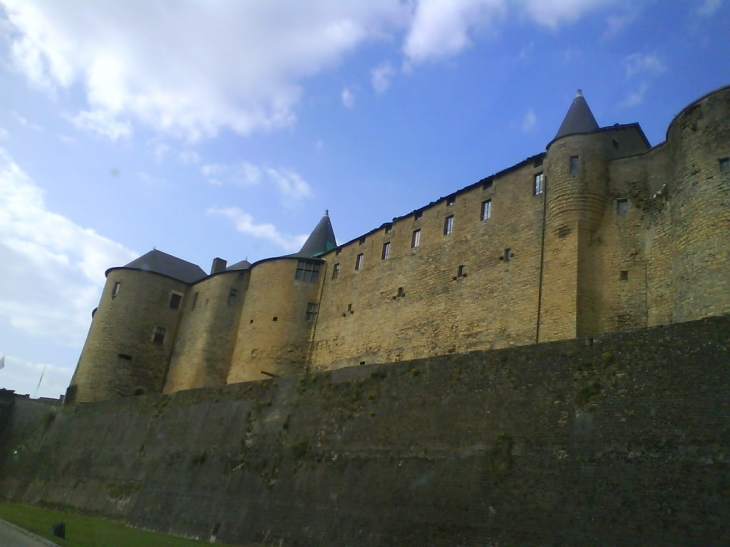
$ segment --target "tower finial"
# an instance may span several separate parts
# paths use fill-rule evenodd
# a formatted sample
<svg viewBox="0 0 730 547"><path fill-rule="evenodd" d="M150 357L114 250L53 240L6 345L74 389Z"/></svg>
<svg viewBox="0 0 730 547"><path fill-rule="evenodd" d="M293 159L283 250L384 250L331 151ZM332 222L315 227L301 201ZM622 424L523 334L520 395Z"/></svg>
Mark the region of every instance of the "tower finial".
<svg viewBox="0 0 730 547"><path fill-rule="evenodd" d="M582 91L582 89L578 89L576 93L576 97L581 97L583 96Z"/></svg>
<svg viewBox="0 0 730 547"><path fill-rule="evenodd" d="M327 208L325 211L325 216L329 216L329 212Z"/></svg>

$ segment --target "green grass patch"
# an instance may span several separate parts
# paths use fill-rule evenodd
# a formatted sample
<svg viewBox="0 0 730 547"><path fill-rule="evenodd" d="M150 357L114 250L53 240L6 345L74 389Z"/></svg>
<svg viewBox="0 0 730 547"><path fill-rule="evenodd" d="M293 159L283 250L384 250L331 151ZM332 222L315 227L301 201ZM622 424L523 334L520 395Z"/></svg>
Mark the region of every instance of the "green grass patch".
<svg viewBox="0 0 730 547"><path fill-rule="evenodd" d="M208 541L201 541L177 537L128 527L121 523L59 511L4 502L0 502L0 518L5 520L61 545L71 547L187 547L211 545ZM66 539L64 540L53 536L51 532L52 525L62 520L66 525ZM216 542L215 545L225 545Z"/></svg>

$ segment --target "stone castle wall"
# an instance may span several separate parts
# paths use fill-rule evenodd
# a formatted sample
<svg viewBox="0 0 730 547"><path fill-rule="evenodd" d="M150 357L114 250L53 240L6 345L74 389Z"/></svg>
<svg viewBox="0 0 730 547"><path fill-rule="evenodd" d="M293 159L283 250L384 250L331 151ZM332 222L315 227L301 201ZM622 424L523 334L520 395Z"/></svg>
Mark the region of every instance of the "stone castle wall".
<svg viewBox="0 0 730 547"><path fill-rule="evenodd" d="M730 316L584 339L436 357L381 366L367 365L257 382L69 406L36 415L20 404L0 442L0 492L4 498L28 504L45 504L122 520L133 526L240 545L281 546L481 547L491 545L571 546L730 545L729 462L730 430Z"/></svg>

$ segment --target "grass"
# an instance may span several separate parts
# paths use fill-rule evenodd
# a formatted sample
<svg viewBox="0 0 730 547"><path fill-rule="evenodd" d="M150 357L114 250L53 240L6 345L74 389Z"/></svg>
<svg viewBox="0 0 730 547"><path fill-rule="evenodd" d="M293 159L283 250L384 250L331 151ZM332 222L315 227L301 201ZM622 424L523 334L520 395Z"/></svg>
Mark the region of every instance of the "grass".
<svg viewBox="0 0 730 547"><path fill-rule="evenodd" d="M5 520L61 545L71 547L189 547L211 545L208 541L201 541L177 537L128 527L121 523L64 512L3 502L0 502L0 518ZM51 525L61 521L66 523L66 540L52 536ZM224 545L219 542L214 545Z"/></svg>

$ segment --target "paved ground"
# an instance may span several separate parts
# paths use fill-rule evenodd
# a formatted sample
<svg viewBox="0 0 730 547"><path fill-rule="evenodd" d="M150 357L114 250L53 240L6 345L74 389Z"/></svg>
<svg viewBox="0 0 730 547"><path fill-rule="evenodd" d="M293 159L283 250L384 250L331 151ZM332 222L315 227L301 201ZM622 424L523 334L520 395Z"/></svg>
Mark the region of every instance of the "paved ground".
<svg viewBox="0 0 730 547"><path fill-rule="evenodd" d="M58 547L57 544L35 535L4 520L0 519L0 546L5 547Z"/></svg>

